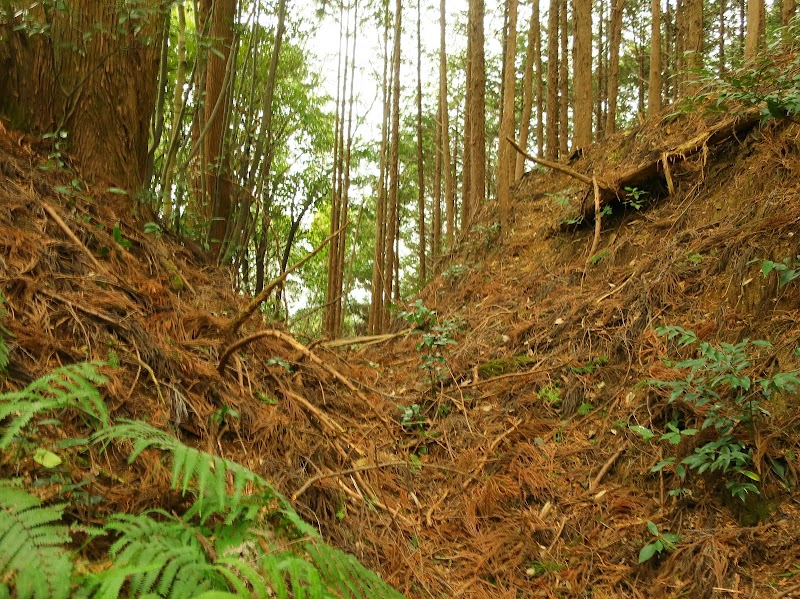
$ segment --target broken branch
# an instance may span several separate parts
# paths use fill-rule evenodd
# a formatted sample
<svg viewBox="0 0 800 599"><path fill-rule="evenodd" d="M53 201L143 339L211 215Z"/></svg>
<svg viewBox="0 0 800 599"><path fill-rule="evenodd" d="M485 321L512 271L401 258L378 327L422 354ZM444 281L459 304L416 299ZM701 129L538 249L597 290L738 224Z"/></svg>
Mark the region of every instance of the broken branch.
<svg viewBox="0 0 800 599"><path fill-rule="evenodd" d="M349 226L349 221L321 242L313 251L290 267L263 289L246 307L243 311L230 322L226 328L226 332L229 337L235 335L244 323L270 295L274 289L284 282L289 275L316 255L330 242L337 237ZM222 360L220 364L224 367Z"/></svg>

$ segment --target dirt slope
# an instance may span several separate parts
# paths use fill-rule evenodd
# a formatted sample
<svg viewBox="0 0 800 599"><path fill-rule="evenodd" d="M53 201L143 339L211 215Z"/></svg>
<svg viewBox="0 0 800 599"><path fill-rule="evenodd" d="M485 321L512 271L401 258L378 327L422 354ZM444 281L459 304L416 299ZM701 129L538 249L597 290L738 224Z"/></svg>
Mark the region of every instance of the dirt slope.
<svg viewBox="0 0 800 599"><path fill-rule="evenodd" d="M16 133L0 130L0 277L11 338L11 373L0 389L14 388L60 364L93 358L117 364L103 393L116 416L136 416L178 432L183 440L244 463L274 482L332 542L352 552L411 597L774 597L795 595L800 523L794 486L798 437L796 395L779 396L753 430L743 432L760 478L761 495L732 500L723 476L688 476L689 495L674 499L668 492L680 486L671 473L649 474L650 467L674 450L668 444L646 443L628 424L661 431L677 412L687 425L704 416L704 410L668 404L665 393L642 385L642 380L676 378L661 358L687 356L653 331L660 323L684 326L709 342L767 339L775 345L759 354L752 371L766 374L797 368L799 286L760 275L760 262L797 256L800 215L800 127L789 120L773 121L669 159L669 174L657 168L636 187L648 195L609 204L594 251L593 187L566 175L540 171L527 175L517 187L513 231L500 237L489 205L422 297L441 319L464 323L447 358L447 376L437 389L425 383L414 335L401 335L379 345L330 348L302 346L285 332L254 317L234 336L225 327L247 302L229 292L229 277L205 263L202 251L165 234L143 233L148 216L131 212L132 202L101 189L87 189L64 172L37 168L47 162L47 149ZM588 149L571 168L611 187L633 168L648 164L721 123L725 117L682 117L647 124ZM91 476L109 511L155 505L168 509L183 500L167 490L169 475L155 459L130 471L121 460L72 471L75 482ZM650 540L646 521L682 537L675 551L638 566L637 553ZM220 369L220 358L235 341L264 329L269 332L245 344ZM44 476L33 462L18 465L3 457L4 472L17 468L33 479ZM80 421L44 431L56 437L80 432ZM708 438L686 438L674 451L682 457ZM564 222L589 213L577 228Z"/></svg>

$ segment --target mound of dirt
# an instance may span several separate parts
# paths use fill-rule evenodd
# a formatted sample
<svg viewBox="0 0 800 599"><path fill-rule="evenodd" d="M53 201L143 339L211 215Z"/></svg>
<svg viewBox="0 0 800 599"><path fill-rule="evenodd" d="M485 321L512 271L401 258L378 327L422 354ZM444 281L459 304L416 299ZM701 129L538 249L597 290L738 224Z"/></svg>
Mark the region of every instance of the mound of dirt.
<svg viewBox="0 0 800 599"><path fill-rule="evenodd" d="M460 327L453 346L426 363L417 347L418 333L304 346L283 329L253 316L238 332L231 328L248 303L230 291L230 277L208 264L201 249L163 232L126 197L86 185L48 163L47 150L22 135L0 130L0 266L12 363L0 390L16 388L58 365L85 360L106 361L104 394L114 417L138 417L179 434L183 441L243 463L275 484L332 543L355 554L410 597L777 597L799 592L796 583L800 522L796 494L798 442L797 397L788 392L762 404L770 413L736 427L759 480L759 492L733 499L721 471L678 479L670 468L651 474L652 466L668 456L685 457L713 437L713 430L686 436L676 445L647 441L629 426L645 427L660 435L670 422L701 423L709 408L668 400L668 392L641 383L685 379L686 373L663 362L695 355L655 332L658 325L680 325L708 344L769 339L746 372L762 378L797 368L799 286L760 273L763 260L779 263L800 254L796 237L800 217L800 127L788 119L740 127L741 119L685 117L648 123L595 145L565 171L535 170L517 185L513 231L499 232L489 205L422 296L441 322ZM108 512L156 506L169 510L184 500L169 488L170 475L155 456L128 468L120 452L70 471L75 483L90 478ZM639 565L639 550L656 539L648 525L681 537L674 547ZM46 476L32 460L20 464L5 455L1 468L36 479ZM40 428L42 436L81 435L82 422Z"/></svg>

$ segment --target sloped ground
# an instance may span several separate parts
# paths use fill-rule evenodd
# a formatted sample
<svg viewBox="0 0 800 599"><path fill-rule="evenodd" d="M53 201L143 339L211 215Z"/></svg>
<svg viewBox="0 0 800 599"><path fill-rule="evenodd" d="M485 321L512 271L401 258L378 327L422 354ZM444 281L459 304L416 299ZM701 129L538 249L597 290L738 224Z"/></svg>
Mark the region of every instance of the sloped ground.
<svg viewBox="0 0 800 599"><path fill-rule="evenodd" d="M668 493L679 486L673 475L648 471L673 448L644 440L626 427L636 424L661 431L673 415L664 393L640 383L680 376L661 361L682 354L653 331L660 324L683 325L708 342L765 339L775 343L759 355L752 370L767 374L796 368L799 287L759 274L761 261L796 257L800 216L800 127L790 120L772 121L748 134L672 164L673 195L663 178L648 182L640 209L617 202L604 217L596 249L592 224L564 226L592 197L591 188L565 175L542 172L527 175L517 188L513 232L501 238L488 210L426 291L423 300L445 320L462 321L443 385L431 390L420 367L415 334L348 350L305 346L254 316L235 337L225 327L246 303L229 292L229 277L205 263L202 252L165 234L143 233L147 215L131 213L132 200L72 183L70 174L40 170L48 151L14 132L0 131L0 272L11 339L11 366L2 390L18 386L60 364L93 358L110 362L104 395L115 416L135 416L176 431L184 441L239 461L275 483L333 543L352 552L411 597L772 597L797 595L798 515L795 462L798 451L797 396L781 395L747 438L761 480L761 496L732 500L722 476L689 476L690 497L674 498ZM720 117L683 116L622 134L592 148L571 169L606 179L659 156L712 126ZM89 462L68 472L74 482L91 479L104 511L177 506L182 497L167 491L169 475L155 457L130 468L120 461ZM638 566L639 549L651 540L646 521L682 537L675 551ZM37 480L50 476L29 458L19 465L3 455L3 468ZM220 359L235 340L266 328L272 332L240 347L221 369ZM42 434L58 438L82 431L77 420L58 430L44 425ZM687 437L675 450L683 457L705 439ZM404 418L400 408L417 404L421 418ZM702 417L702 410L680 407L686 422Z"/></svg>

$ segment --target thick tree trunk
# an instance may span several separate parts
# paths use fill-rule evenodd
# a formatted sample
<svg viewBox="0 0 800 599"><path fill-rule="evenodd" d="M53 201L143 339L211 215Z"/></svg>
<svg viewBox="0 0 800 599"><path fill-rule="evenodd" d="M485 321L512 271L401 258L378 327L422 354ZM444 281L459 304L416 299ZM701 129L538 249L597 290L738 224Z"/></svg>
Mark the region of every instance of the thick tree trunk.
<svg viewBox="0 0 800 599"><path fill-rule="evenodd" d="M651 5L652 10L651 33L651 51L649 69L648 115L652 116L660 112L662 107L661 88L661 18L660 0L652 0Z"/></svg>
<svg viewBox="0 0 800 599"><path fill-rule="evenodd" d="M17 2L9 2L11 17L0 33L6 41L0 48L0 112L10 119L12 127L38 134L58 131L67 134L68 148L81 175L88 179L135 191L143 184L146 173L149 129L156 96L160 46L163 34L164 18L162 3L157 0L142 2L143 14L132 21L123 4L98 0L88 0L44 9L45 3L25 3L25 18L38 20L50 34L31 35L14 19L21 18L22 10L15 12Z"/></svg>
<svg viewBox="0 0 800 599"><path fill-rule="evenodd" d="M796 0L781 0L781 25L784 26L788 25L791 20L794 16L796 12Z"/></svg>
<svg viewBox="0 0 800 599"><path fill-rule="evenodd" d="M698 72L703 64L703 0L682 0L686 8L684 15L686 22L686 36L684 48L685 56L685 66L686 72L685 93L693 94L697 87L696 82L700 76Z"/></svg>
<svg viewBox="0 0 800 599"><path fill-rule="evenodd" d="M454 178L451 171L450 128L449 115L446 45L446 23L445 0L440 0L440 38L439 61L439 99L442 157L442 175L444 179L444 189L446 228L446 242L448 248L452 247L455 231L455 201Z"/></svg>
<svg viewBox="0 0 800 599"><path fill-rule="evenodd" d="M592 0L573 0L574 12L574 73L573 77L574 93L574 115L573 148L584 148L591 144L592 140L592 24Z"/></svg>
<svg viewBox="0 0 800 599"><path fill-rule="evenodd" d="M202 128L206 133L204 141L205 189L204 207L206 215L210 223L208 240L215 257L220 254L233 210L229 153L225 145L229 108L231 100L232 63L235 59L234 24L236 13L236 0L201 0L201 14L211 19L209 32L211 48L206 65L205 93Z"/></svg>
<svg viewBox="0 0 800 599"><path fill-rule="evenodd" d="M557 159L558 155L559 121L558 74L558 49L559 9L560 1L552 0L548 9L548 47L547 58L548 62L547 73L547 97L546 158L553 160Z"/></svg>
<svg viewBox="0 0 800 599"><path fill-rule="evenodd" d="M508 140L514 138L515 122L515 71L517 27L517 0L507 0L506 5L508 16L508 31L504 70L505 80L503 102L503 115L501 120L497 170L497 195L500 211L500 221L503 232L507 231L510 213L510 186L513 180L516 153Z"/></svg>
<svg viewBox="0 0 800 599"><path fill-rule="evenodd" d="M519 144L522 149L527 151L534 97L533 89L535 54L535 21L538 17L538 0L533 0L534 8L531 14L531 18L528 30L526 55L523 78L523 99L520 123ZM518 180L523 176L525 159L522 154L515 152L516 156L514 179ZM541 75L537 71L536 75Z"/></svg>
<svg viewBox="0 0 800 599"><path fill-rule="evenodd" d="M475 212L484 204L486 196L486 160L485 117L485 60L484 37L484 0L469 0L469 35L472 40L471 47L471 62L468 85L471 91L471 103L469 112L470 126L470 194L469 209L465 215L462 224L463 230L468 230Z"/></svg>
<svg viewBox="0 0 800 599"><path fill-rule="evenodd" d="M753 60L761 49L763 48L764 38L765 7L764 0L747 0L747 33L745 42L744 57L746 61Z"/></svg>
<svg viewBox="0 0 800 599"><path fill-rule="evenodd" d="M418 252L419 260L419 278L422 285L427 280L426 264L425 188L424 165L422 115L422 55L421 22L422 18L421 9L421 0L417 0L417 124L417 144L418 222L419 244Z"/></svg>
<svg viewBox="0 0 800 599"><path fill-rule="evenodd" d="M560 40L559 85L560 106L559 155L562 159L566 157L568 153L569 131L569 108L570 106L568 56L568 40L569 36L568 29L569 20L568 15L568 0L559 0Z"/></svg>
<svg viewBox="0 0 800 599"><path fill-rule="evenodd" d="M614 132L616 128L616 118L617 102L619 87L619 75L620 49L624 0L612 0L609 30L609 52L608 75L608 102L606 116L605 134L610 134Z"/></svg>

